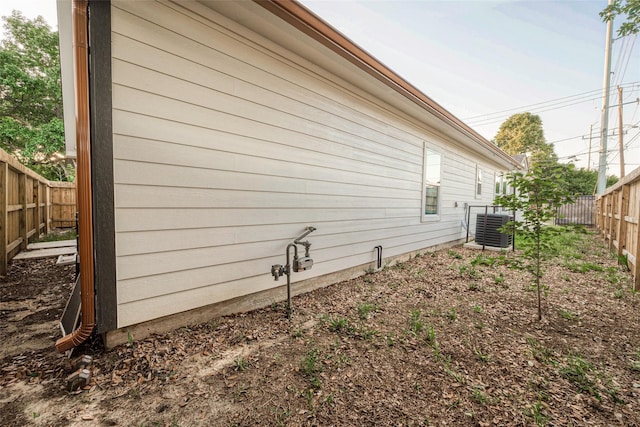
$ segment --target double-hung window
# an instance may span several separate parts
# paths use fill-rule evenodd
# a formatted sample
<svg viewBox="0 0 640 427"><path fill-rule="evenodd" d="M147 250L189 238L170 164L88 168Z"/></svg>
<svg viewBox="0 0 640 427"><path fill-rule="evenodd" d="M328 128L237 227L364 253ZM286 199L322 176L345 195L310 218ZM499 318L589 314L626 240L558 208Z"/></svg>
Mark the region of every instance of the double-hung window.
<svg viewBox="0 0 640 427"><path fill-rule="evenodd" d="M440 189L441 177L442 155L439 153L425 146L424 151L423 199L423 219L437 219L440 213Z"/></svg>
<svg viewBox="0 0 640 427"><path fill-rule="evenodd" d="M476 167L476 189L475 193L477 199L482 197L482 170L478 164Z"/></svg>

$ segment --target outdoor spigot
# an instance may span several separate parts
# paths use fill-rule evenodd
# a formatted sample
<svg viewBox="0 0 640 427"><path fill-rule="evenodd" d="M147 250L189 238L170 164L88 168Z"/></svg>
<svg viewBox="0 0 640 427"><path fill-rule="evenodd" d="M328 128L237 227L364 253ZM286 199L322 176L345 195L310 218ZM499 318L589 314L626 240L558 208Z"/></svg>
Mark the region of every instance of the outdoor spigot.
<svg viewBox="0 0 640 427"><path fill-rule="evenodd" d="M275 264L277 265L272 265L271 269L271 273L274 278L275 281L278 281L280 276L282 276L284 273L284 267L281 265L279 264Z"/></svg>

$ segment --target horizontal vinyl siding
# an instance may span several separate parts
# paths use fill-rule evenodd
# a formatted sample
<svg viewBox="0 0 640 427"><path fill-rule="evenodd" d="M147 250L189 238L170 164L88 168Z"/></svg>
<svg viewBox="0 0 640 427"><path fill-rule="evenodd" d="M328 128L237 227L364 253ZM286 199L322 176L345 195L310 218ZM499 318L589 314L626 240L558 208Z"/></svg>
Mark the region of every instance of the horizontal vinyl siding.
<svg viewBox="0 0 640 427"><path fill-rule="evenodd" d="M398 255L460 238L464 209L454 207L454 201L473 201L476 163L448 149L443 142L351 90L346 84L326 79L288 57L282 57L254 42L269 44L258 37L242 38L242 28L222 28L212 11L210 23L195 19L179 5L150 2L112 2L113 109L118 321L121 327L282 285L269 275L270 265L284 262L285 246L311 224L318 230L309 236L314 269L292 275L293 282L372 262L376 245L384 245L384 257ZM422 157L424 140L443 153L443 219L435 223L421 223Z"/></svg>

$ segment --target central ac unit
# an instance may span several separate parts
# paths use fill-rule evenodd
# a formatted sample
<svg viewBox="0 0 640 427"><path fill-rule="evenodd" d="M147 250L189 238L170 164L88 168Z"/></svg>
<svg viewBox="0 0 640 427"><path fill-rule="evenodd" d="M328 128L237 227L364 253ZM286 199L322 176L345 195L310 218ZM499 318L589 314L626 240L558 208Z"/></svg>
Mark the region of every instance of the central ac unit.
<svg viewBox="0 0 640 427"><path fill-rule="evenodd" d="M500 232L499 230L510 221L514 218L508 215L494 214L478 214L477 216L475 240L477 244L487 246L505 248L512 244L512 235Z"/></svg>

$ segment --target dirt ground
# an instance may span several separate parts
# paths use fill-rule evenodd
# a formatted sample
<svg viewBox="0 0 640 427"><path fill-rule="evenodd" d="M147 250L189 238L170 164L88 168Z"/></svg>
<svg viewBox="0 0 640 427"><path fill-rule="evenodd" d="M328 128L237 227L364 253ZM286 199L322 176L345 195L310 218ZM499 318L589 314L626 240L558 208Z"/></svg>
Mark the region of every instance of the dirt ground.
<svg viewBox="0 0 640 427"><path fill-rule="evenodd" d="M630 276L595 236L585 235L577 250L566 250L563 257L546 263L542 322L537 321L535 295L528 272L513 254L486 253L460 248L424 253L412 260L293 299L295 311L291 322L285 318L283 303L245 314L216 319L104 351L96 339L80 348L80 353L94 356L91 385L74 393L66 392L64 378L71 372L66 356L57 354L52 344L59 335L56 323L73 281L73 267L56 267L52 261L13 262L7 279L1 282L1 328L0 425L73 426L192 426L315 425L319 426L410 425L488 426L493 425L640 426L640 309L637 295L630 290Z"/></svg>

